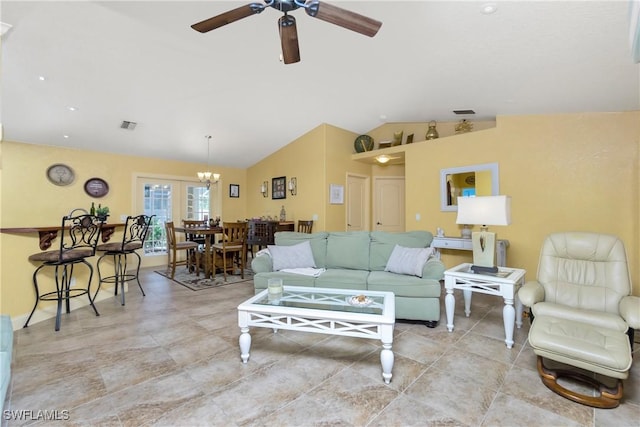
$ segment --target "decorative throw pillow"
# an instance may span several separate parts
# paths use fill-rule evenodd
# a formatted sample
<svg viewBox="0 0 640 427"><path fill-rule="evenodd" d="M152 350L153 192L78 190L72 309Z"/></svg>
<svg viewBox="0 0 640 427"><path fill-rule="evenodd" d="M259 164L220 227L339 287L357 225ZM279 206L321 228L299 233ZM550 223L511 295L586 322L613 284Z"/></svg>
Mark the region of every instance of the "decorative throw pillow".
<svg viewBox="0 0 640 427"><path fill-rule="evenodd" d="M273 270L278 271L283 269L300 268L314 268L316 267L310 243L309 241L305 241L295 245L288 246L268 245L268 247L273 263Z"/></svg>
<svg viewBox="0 0 640 427"><path fill-rule="evenodd" d="M400 246L396 244L387 262L385 269L385 271L400 274L414 275L415 276L422 277L422 271L425 263L432 254L433 248L408 248Z"/></svg>

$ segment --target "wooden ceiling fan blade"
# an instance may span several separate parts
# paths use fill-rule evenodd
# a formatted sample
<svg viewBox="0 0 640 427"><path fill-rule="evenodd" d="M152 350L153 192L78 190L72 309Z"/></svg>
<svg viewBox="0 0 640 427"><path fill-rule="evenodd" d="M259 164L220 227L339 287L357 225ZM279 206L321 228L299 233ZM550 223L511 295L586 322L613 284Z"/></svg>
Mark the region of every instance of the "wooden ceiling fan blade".
<svg viewBox="0 0 640 427"><path fill-rule="evenodd" d="M295 63L300 61L300 56L297 32L296 21L293 16L285 15L278 20L278 24L281 41L283 60L285 64Z"/></svg>
<svg viewBox="0 0 640 427"><path fill-rule="evenodd" d="M205 20L192 25L190 26L195 30L204 33L228 24L261 12L265 9L265 5L260 3L250 3Z"/></svg>
<svg viewBox="0 0 640 427"><path fill-rule="evenodd" d="M305 10L308 15L339 26L362 34L371 37L375 36L382 24L381 22L357 13L323 2L316 0L310 0L305 3Z"/></svg>

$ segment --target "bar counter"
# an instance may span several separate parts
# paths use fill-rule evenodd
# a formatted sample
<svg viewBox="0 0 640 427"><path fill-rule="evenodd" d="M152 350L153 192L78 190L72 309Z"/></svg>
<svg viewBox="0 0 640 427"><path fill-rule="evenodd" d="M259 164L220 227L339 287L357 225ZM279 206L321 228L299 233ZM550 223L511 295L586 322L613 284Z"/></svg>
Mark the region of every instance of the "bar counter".
<svg viewBox="0 0 640 427"><path fill-rule="evenodd" d="M51 246L53 240L57 237L58 233L61 229L60 225L56 226L28 227L0 228L0 233L15 234L23 234L38 233L39 237L39 246L41 250L48 250ZM116 228L125 226L125 223L106 223L102 225L101 238L103 243L109 241Z"/></svg>

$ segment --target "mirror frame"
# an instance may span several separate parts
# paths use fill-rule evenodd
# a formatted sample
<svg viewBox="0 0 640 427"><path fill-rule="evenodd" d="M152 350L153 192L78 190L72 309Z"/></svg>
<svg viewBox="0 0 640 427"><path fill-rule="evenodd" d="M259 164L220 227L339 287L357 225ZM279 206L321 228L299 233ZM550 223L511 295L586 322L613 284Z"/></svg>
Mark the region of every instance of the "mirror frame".
<svg viewBox="0 0 640 427"><path fill-rule="evenodd" d="M488 163L484 164L479 164L445 169L441 169L440 178L441 211L457 211L458 209L457 205L447 205L447 175L481 171L491 171L491 177L492 195L499 195L499 170L498 163Z"/></svg>

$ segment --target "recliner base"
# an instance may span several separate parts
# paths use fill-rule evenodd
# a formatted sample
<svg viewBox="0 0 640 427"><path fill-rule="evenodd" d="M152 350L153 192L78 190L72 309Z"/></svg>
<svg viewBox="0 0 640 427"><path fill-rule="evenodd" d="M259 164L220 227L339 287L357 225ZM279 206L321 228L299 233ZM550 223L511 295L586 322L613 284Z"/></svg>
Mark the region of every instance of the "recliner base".
<svg viewBox="0 0 640 427"><path fill-rule="evenodd" d="M537 358L537 368L542 381L547 388L559 395L575 402L592 407L604 409L609 409L618 407L623 394L623 387L622 380L617 379L616 388L610 388L593 378L578 372L562 369L553 370L544 366L543 357L538 355ZM599 396L588 396L566 388L558 383L557 379L562 377L568 377L591 386L598 390L600 394Z"/></svg>

